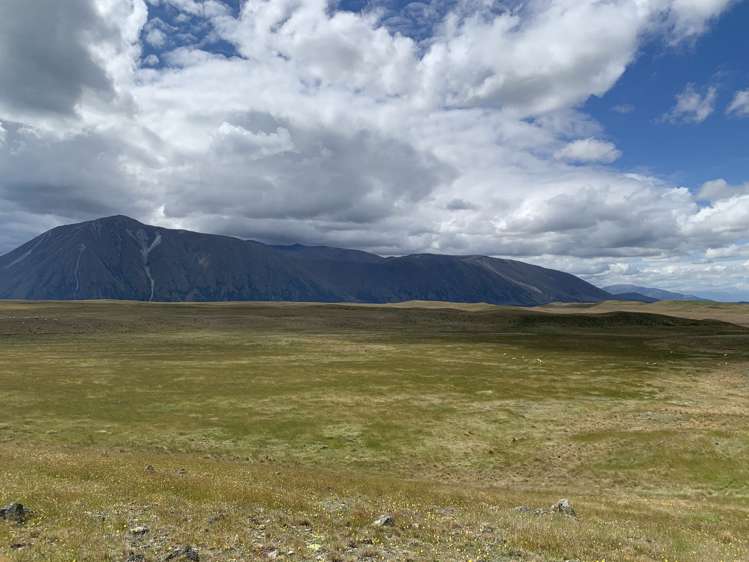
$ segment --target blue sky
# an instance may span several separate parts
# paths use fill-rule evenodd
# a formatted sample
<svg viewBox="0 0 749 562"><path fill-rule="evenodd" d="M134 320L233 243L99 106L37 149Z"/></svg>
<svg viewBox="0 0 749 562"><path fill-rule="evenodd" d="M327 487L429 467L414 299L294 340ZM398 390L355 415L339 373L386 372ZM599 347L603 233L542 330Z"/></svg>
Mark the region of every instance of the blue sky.
<svg viewBox="0 0 749 562"><path fill-rule="evenodd" d="M591 97L583 109L603 124L608 135L624 153L616 165L623 170L642 168L686 186L697 187L720 176L733 184L746 182L749 175L749 121L725 114L736 90L749 89L749 3L741 1L715 23L710 32L689 43L675 47L665 45L657 39L650 40L643 48L641 53L613 88L602 97ZM689 82L701 89L717 87L715 110L702 124L672 124L662 122L661 117L673 106L674 98ZM618 106L632 106L631 113L621 114L613 110Z"/></svg>
<svg viewBox="0 0 749 562"><path fill-rule="evenodd" d="M144 29L142 35L142 52L143 58L153 55L159 56L178 47L198 45L203 49L210 52L226 56L236 56L237 52L232 44L215 35L210 19L181 10L178 6L164 2L151 4L148 9L148 16L150 24L162 22L167 25L153 25ZM147 40L149 31L154 28L163 32L164 44L155 44ZM240 0L221 0L221 4L227 7L232 15L237 16L240 10ZM150 65L159 68L165 65L160 60L158 64Z"/></svg>
<svg viewBox="0 0 749 562"><path fill-rule="evenodd" d="M749 0L439 0L430 2L289 0L42 0L0 5L0 67L0 254L55 225L122 213L148 223L282 243L328 244L390 255L425 252L509 257L568 271L599 285L625 283L749 300L749 33Z"/></svg>

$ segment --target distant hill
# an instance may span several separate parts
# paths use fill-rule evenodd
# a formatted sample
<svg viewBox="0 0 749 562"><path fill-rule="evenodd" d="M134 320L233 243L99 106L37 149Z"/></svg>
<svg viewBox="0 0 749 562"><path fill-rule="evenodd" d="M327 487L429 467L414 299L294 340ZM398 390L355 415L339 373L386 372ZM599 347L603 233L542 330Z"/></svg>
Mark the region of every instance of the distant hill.
<svg viewBox="0 0 749 562"><path fill-rule="evenodd" d="M653 297L647 296L641 293L635 292L613 293L610 291L606 291L612 293L612 297L616 300L623 301L627 301L647 303L651 303L658 302L659 299Z"/></svg>
<svg viewBox="0 0 749 562"><path fill-rule="evenodd" d="M701 301L708 300L693 295L685 294L654 288L645 287L628 284L615 284L603 288L603 289L619 298L623 295L630 294L638 294L654 300L649 302L664 300L685 301ZM621 299L624 300L638 300L636 299Z"/></svg>
<svg viewBox="0 0 749 562"><path fill-rule="evenodd" d="M417 300L476 302L530 306L554 302L594 302L612 298L608 293L570 274L515 261L478 256L455 256L424 254L386 258L364 252L329 247L275 246L229 237L149 226L124 216L115 216L53 229L0 258L0 299L117 299L179 301L265 300L384 303Z"/></svg>

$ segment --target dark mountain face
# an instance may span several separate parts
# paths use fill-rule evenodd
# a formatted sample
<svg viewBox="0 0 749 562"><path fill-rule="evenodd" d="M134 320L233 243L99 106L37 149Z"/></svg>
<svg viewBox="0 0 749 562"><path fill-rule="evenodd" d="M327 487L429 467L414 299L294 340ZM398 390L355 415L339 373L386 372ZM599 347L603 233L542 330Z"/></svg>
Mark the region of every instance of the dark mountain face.
<svg viewBox="0 0 749 562"><path fill-rule="evenodd" d="M31 299L121 299L175 301L270 300L383 303L410 300L434 300L521 305L537 305L554 301L586 302L610 299L608 293L572 275L515 261L476 256L447 256L426 254L392 258L385 258L364 252L326 247L274 246L228 237L148 226L122 215L53 229L0 258L0 298Z"/></svg>

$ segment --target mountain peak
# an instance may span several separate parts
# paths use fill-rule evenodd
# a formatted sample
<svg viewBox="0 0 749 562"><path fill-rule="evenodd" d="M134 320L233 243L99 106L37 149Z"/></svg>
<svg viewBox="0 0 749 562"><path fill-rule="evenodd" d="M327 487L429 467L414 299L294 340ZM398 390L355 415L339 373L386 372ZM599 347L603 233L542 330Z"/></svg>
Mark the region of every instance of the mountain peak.
<svg viewBox="0 0 749 562"><path fill-rule="evenodd" d="M128 216L120 214L109 216L91 220L80 224L92 223L90 224L109 225L117 226L124 225L129 225L148 226Z"/></svg>

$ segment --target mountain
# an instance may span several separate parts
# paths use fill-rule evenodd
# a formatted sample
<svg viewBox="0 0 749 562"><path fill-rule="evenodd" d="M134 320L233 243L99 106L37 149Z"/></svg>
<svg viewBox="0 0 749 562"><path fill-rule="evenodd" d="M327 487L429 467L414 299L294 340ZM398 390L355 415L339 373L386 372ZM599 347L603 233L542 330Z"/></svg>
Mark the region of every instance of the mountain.
<svg viewBox="0 0 749 562"><path fill-rule="evenodd" d="M432 300L466 302L481 302L530 306L552 302L590 302L611 298L608 293L570 274L514 261L480 256L455 256L424 254L386 258L365 252L328 247L274 246L236 238L149 226L124 216L115 216L52 229L0 258L0 299L119 299L171 301L268 300L383 303L410 300Z"/></svg>
<svg viewBox="0 0 749 562"><path fill-rule="evenodd" d="M612 293L612 297L616 300L621 301L626 301L647 303L651 303L658 302L659 299L647 296L643 294L636 292L625 292L623 293Z"/></svg>
<svg viewBox="0 0 749 562"><path fill-rule="evenodd" d="M686 301L701 301L708 300L692 295L679 293L655 288L651 288L628 284L618 284L604 287L603 289L619 298L624 294L636 293L655 300L656 301L663 300Z"/></svg>

